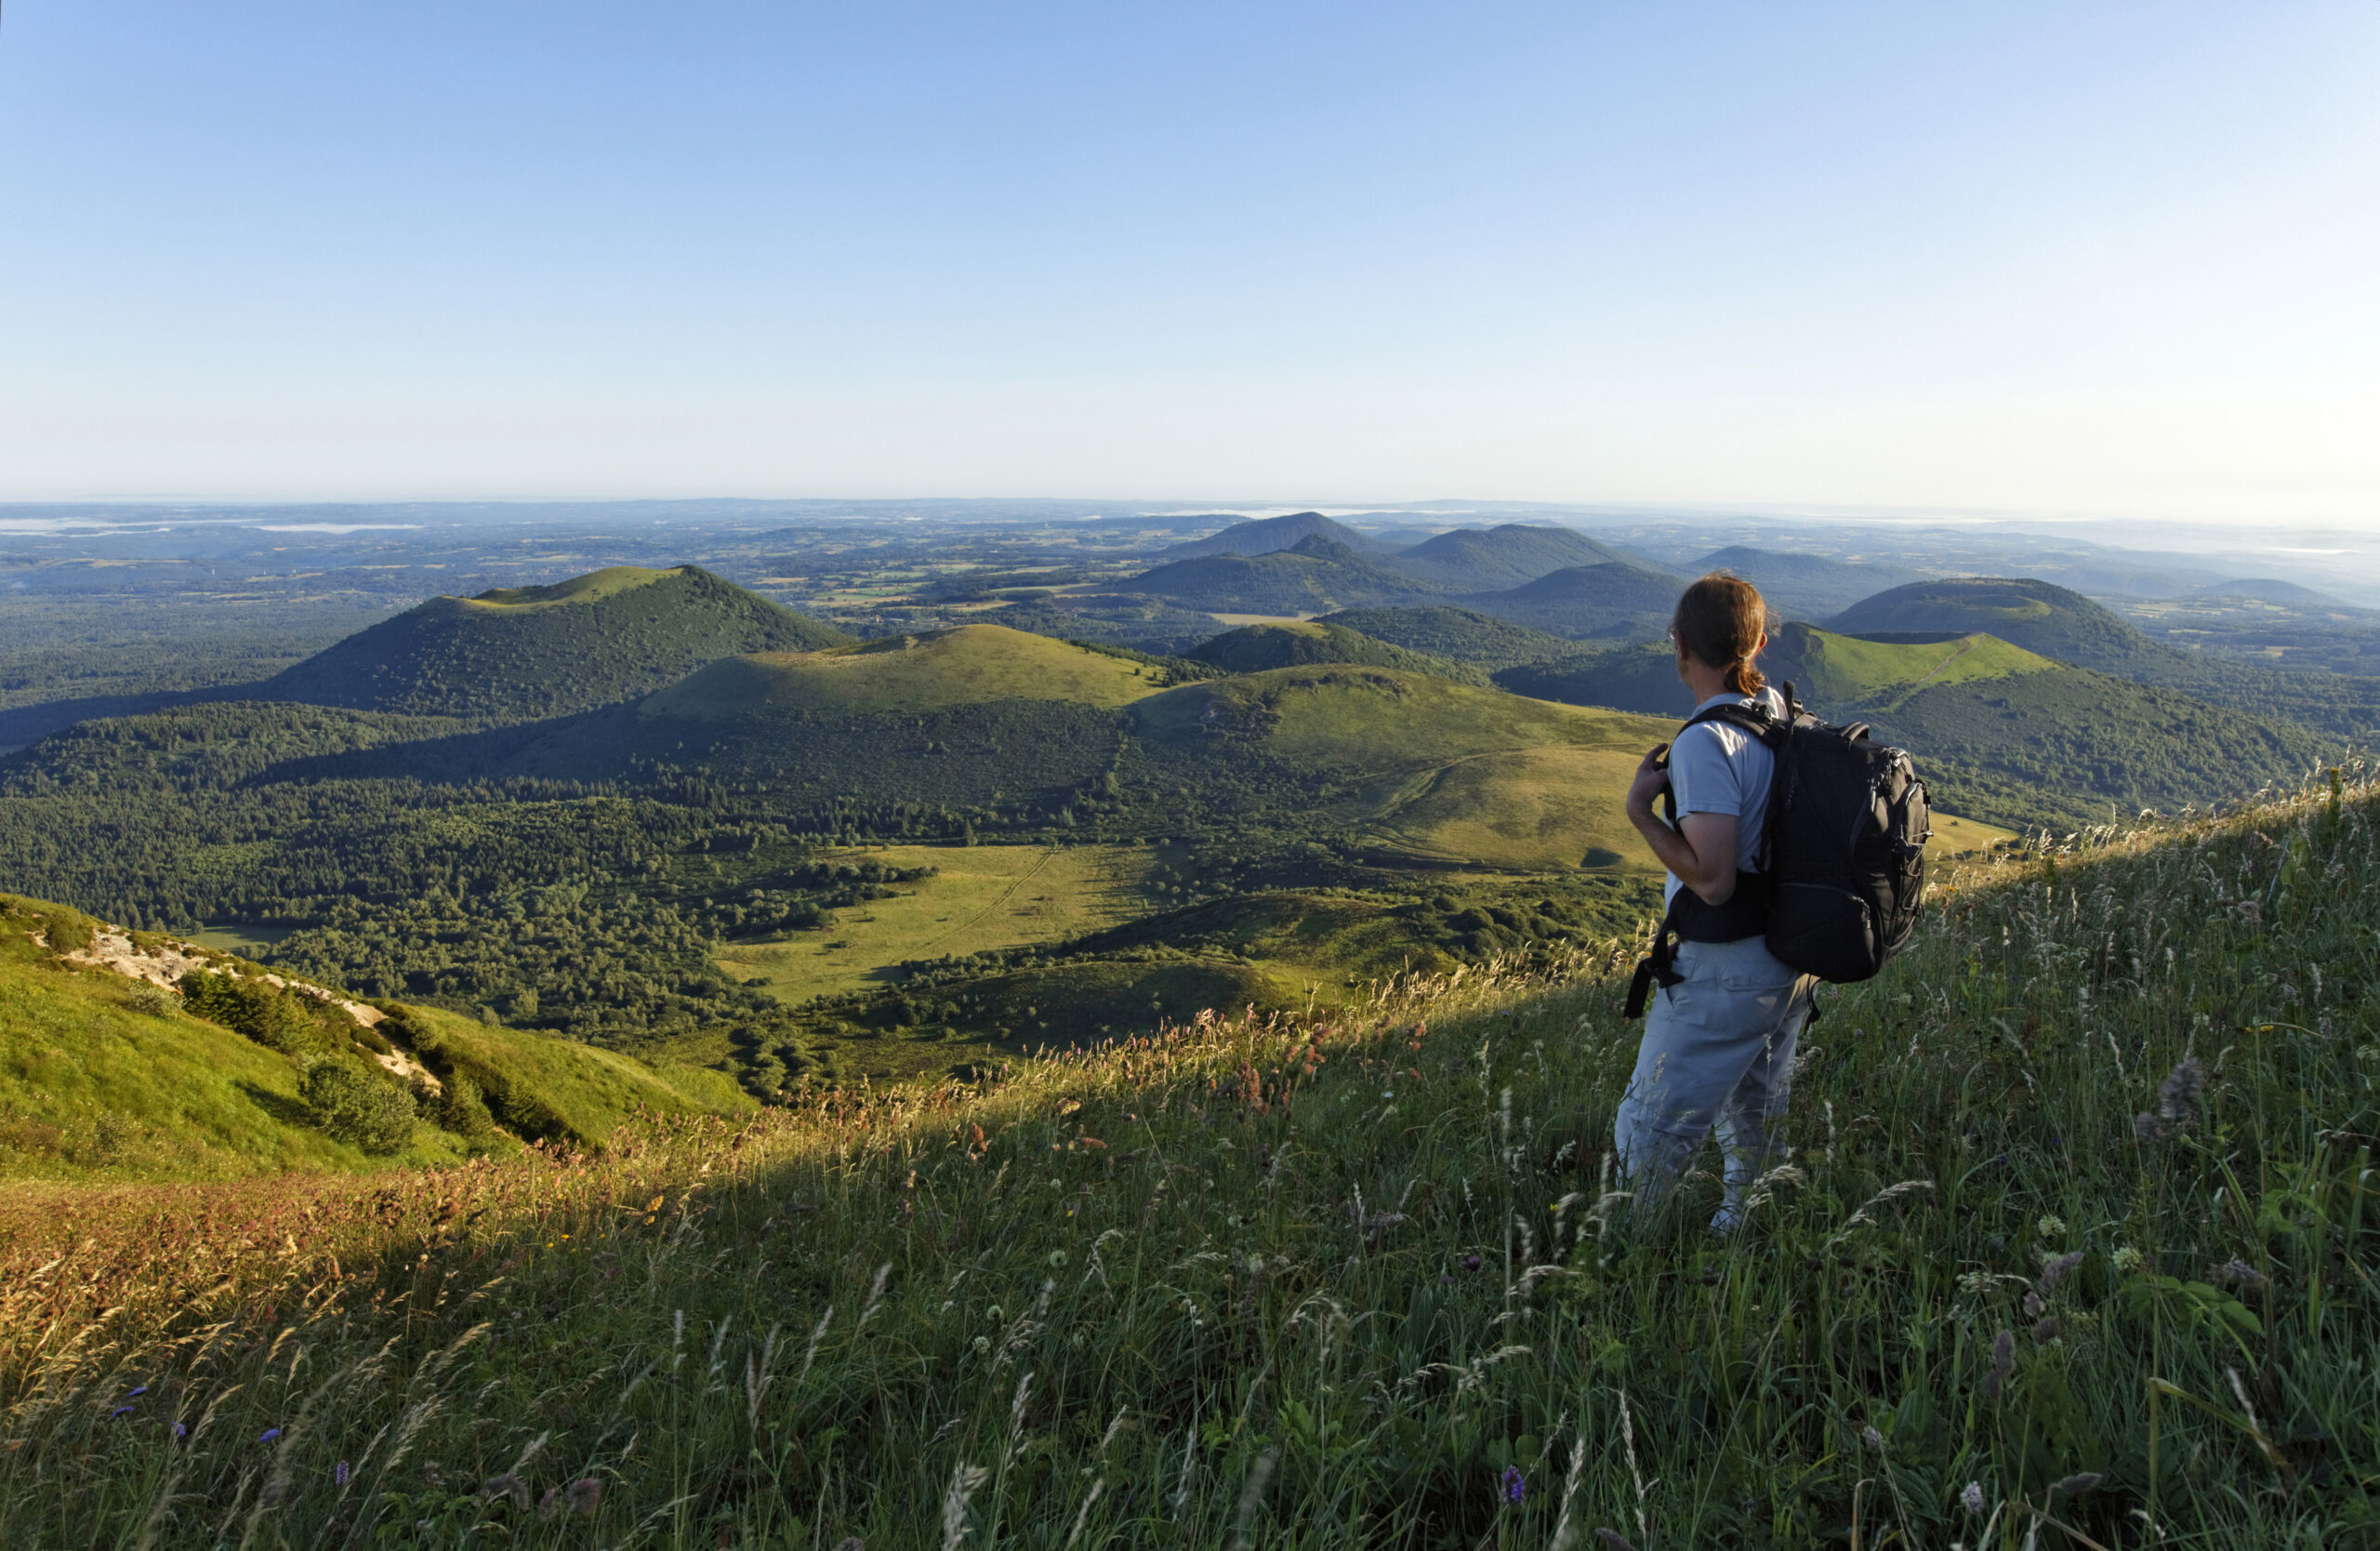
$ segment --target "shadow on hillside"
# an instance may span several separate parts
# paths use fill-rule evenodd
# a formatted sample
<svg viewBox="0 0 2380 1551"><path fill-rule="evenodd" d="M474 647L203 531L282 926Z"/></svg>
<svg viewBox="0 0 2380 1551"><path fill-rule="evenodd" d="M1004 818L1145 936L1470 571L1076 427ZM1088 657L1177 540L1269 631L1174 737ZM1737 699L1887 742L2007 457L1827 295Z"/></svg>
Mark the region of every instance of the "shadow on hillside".
<svg viewBox="0 0 2380 1551"><path fill-rule="evenodd" d="M314 1124L311 1112L302 1101L293 1096L274 1092L252 1081L241 1080L236 1086L252 1102L276 1120L292 1127L310 1128Z"/></svg>

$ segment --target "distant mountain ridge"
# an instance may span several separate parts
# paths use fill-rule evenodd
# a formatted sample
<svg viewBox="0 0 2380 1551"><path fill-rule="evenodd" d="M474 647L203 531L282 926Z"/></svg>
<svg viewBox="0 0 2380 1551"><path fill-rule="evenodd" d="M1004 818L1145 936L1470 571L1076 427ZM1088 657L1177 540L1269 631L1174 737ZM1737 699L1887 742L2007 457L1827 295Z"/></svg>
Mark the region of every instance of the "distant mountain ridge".
<svg viewBox="0 0 2380 1551"><path fill-rule="evenodd" d="M1174 545L1157 552L1161 559L1189 559L1217 555L1254 556L1291 548L1306 538L1319 537L1342 545L1360 555L1378 557L1391 553L1391 547L1317 512L1310 511L1240 522L1207 537Z"/></svg>
<svg viewBox="0 0 2380 1551"><path fill-rule="evenodd" d="M1639 641L1659 636L1666 627L1686 582L1680 577L1629 563L1606 562L1560 569L1507 590L1469 594L1461 601L1471 608L1541 630L1577 640Z"/></svg>
<svg viewBox="0 0 2380 1551"><path fill-rule="evenodd" d="M1616 564L1661 575L1652 563L1569 528L1508 524L1487 529L1456 528L1394 553L1388 562L1394 568L1450 591L1488 592L1515 587L1567 568Z"/></svg>
<svg viewBox="0 0 2380 1551"><path fill-rule="evenodd" d="M1818 555L1733 545L1705 554L1692 564L1696 575L1723 570L1752 582L1762 592L1775 613L1783 617L1824 617L1885 590L1924 579L1922 573L1900 566L1836 560Z"/></svg>
<svg viewBox="0 0 2380 1551"><path fill-rule="evenodd" d="M1289 616L1437 595L1442 591L1322 532L1310 533L1289 547L1252 555L1215 553L1162 564L1123 584L1136 591L1209 613Z"/></svg>
<svg viewBox="0 0 2380 1551"><path fill-rule="evenodd" d="M659 571L622 565L545 587L498 589L470 598L441 597L364 630L236 696L368 710L509 721L536 721L647 694L718 658L757 650L813 650L849 643L853 638L692 565Z"/></svg>

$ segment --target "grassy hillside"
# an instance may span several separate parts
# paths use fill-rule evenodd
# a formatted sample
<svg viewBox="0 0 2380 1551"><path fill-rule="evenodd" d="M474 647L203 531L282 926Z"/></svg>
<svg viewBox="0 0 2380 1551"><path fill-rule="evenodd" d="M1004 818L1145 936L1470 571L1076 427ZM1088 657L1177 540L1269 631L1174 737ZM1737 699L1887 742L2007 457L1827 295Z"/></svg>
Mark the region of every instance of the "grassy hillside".
<svg viewBox="0 0 2380 1551"><path fill-rule="evenodd" d="M2057 660L2162 688L2270 721L2288 721L2364 748L2380 736L2380 697L2373 679L2314 669L2288 671L2186 650L2156 641L2112 611L2075 592L2037 579L1955 578L1903 586L1863 601L1826 623L1838 633L1941 635L1983 631Z"/></svg>
<svg viewBox="0 0 2380 1551"><path fill-rule="evenodd" d="M1055 700L1099 707L1119 707L1157 690L1160 677L1131 659L995 625L971 625L811 653L750 655L723 659L642 700L637 709L640 717L714 721L774 710L829 716L913 711L1009 699Z"/></svg>
<svg viewBox="0 0 2380 1551"><path fill-rule="evenodd" d="M1800 1055L1788 1125L1797 1152L1762 1178L1746 1228L1723 1240L1703 1230L1718 1184L1694 1173L1674 1214L1636 1213L1603 1156L1637 1032L1618 1018L1626 948L1532 978L1497 972L1396 988L1354 1016L1175 1022L1145 1038L929 1092L838 1095L738 1125L680 1123L608 1160L425 1172L394 1189L323 1178L165 1194L0 1195L0 1380L19 1405L0 1464L0 1535L18 1544L133 1544L146 1522L281 1542L937 1545L1728 1546L2363 1545L2380 1530L2369 1356L2380 1340L2380 1214L2370 1199L2380 935L2374 792L2353 787L2206 825L2129 833L1943 879L1911 951L1876 981L1834 994Z"/></svg>
<svg viewBox="0 0 2380 1551"><path fill-rule="evenodd" d="M302 1016L287 1029L232 1027L189 1004L178 991L65 956L89 948L103 924L66 907L0 895L0 1178L218 1179L283 1172L430 1167L543 1138L596 1147L640 1113L737 1112L751 1105L723 1074L676 1064L663 1067L419 1008L404 1008L372 1032L333 1037L342 1019L310 1033ZM377 1068L364 1046L388 1051L391 1036L451 1091L459 1071L483 1107L473 1113L450 1110L439 1094L416 1087L403 1103L416 1115L395 1147L368 1149L328 1133L302 1089L308 1063L331 1060L373 1083L403 1087ZM264 972L226 954L200 955L223 971L253 979ZM142 935L133 940L149 951L173 948L172 940Z"/></svg>
<svg viewBox="0 0 2380 1551"><path fill-rule="evenodd" d="M1648 856L1618 809L1630 769L1663 730L1650 720L1574 709L1391 669L1315 667L1275 670L1176 689L1133 708L1136 736L1168 750L1157 762L1228 794L1242 754L1296 772L1304 792L1364 847L1424 863L1465 862L1531 870L1572 867L1591 845L1645 866Z"/></svg>
<svg viewBox="0 0 2380 1551"><path fill-rule="evenodd" d="M747 651L811 651L851 639L694 566L664 571L617 566L548 587L496 590L473 598L439 598L369 628L245 692L249 697L375 710L522 722L615 702L661 687L707 662Z"/></svg>
<svg viewBox="0 0 2380 1551"><path fill-rule="evenodd" d="M1239 673L1320 663L1344 663L1393 668L1432 674L1464 683L1484 683L1487 676L1475 668L1390 643L1344 626L1323 621L1250 626L1213 637L1189 651L1189 657Z"/></svg>
<svg viewBox="0 0 2380 1551"><path fill-rule="evenodd" d="M1456 528L1396 552L1391 563L1395 568L1449 592L1491 592L1516 587L1561 569L1612 564L1646 571L1658 570L1649 563L1569 528L1508 524L1487 529Z"/></svg>
<svg viewBox="0 0 2380 1551"><path fill-rule="evenodd" d="M2063 829L2107 820L2111 803L2125 813L2215 802L2275 782L2293 783L2325 756L2324 741L2285 722L2269 722L2131 681L2071 668L1985 635L1915 642L1862 640L1795 624L1778 630L1761 665L1775 683L1792 683L1805 704L1832 721L1868 721L1879 735L1911 749L1938 805L1990 823L2018 829L2045 824ZM1502 671L1495 682L1517 694L1685 716L1691 709L1667 648L1620 648L1597 656Z"/></svg>

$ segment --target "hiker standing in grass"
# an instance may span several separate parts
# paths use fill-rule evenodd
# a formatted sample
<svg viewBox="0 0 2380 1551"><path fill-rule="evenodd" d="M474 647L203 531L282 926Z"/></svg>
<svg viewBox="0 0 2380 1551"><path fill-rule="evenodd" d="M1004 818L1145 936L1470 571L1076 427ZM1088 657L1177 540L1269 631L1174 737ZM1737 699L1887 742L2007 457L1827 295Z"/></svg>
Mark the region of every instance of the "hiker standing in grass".
<svg viewBox="0 0 2380 1551"><path fill-rule="evenodd" d="M1643 1208L1663 1197L1715 1131L1726 1157L1725 1200L1711 1226L1726 1232L1739 1222L1745 1194L1778 1143L1774 1129L1785 1111L1796 1041L1811 1012L1814 980L1774 958L1765 943L1770 889L1758 868L1775 756L1758 736L1726 720L1702 720L1731 706L1778 719L1786 712L1753 660L1766 644L1765 603L1751 583L1714 573L1688 586L1675 608L1670 631L1678 671L1696 699L1695 717L1671 744L1653 749L1639 766L1626 800L1628 815L1667 870L1667 923L1679 940L1672 957L1664 936L1652 961L1662 985L1652 994L1637 1063L1620 1108L1614 1139L1624 1182ZM1673 798L1674 827L1654 811L1664 792Z"/></svg>

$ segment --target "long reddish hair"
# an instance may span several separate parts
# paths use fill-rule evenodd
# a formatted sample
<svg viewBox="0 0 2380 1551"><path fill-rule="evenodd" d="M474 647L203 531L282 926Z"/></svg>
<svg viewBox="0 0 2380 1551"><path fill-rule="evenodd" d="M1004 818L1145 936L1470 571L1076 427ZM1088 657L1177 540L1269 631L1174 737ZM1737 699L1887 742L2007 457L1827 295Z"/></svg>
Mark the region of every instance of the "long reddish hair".
<svg viewBox="0 0 2380 1551"><path fill-rule="evenodd" d="M1753 660L1762 643L1768 616L1765 602L1752 583L1724 572L1713 572L1689 585L1674 609L1671 629L1673 640L1708 667L1726 669L1726 683L1730 690L1747 696L1757 695L1767 683Z"/></svg>

